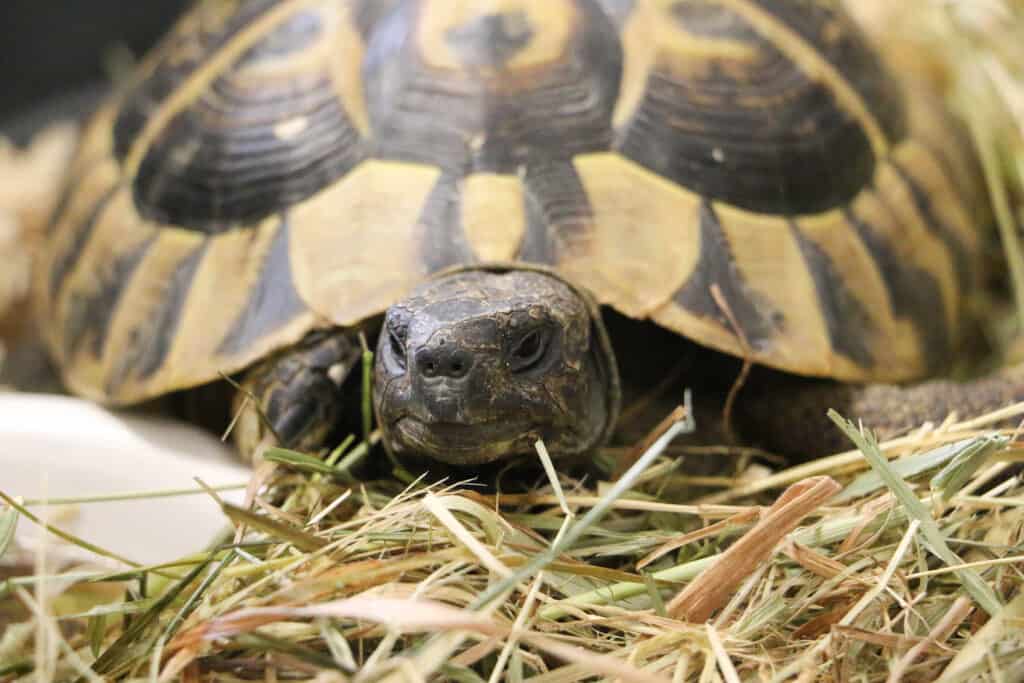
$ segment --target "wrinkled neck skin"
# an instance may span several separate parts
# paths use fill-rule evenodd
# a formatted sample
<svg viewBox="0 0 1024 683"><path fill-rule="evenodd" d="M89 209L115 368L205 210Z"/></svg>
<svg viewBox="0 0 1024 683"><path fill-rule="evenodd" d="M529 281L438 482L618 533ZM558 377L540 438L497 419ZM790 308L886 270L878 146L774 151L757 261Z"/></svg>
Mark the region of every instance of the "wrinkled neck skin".
<svg viewBox="0 0 1024 683"><path fill-rule="evenodd" d="M595 449L607 439L618 412L618 379L616 365L595 307L586 297L558 277L541 270L472 270L457 271L427 282L387 311L376 354L374 403L386 447L397 455L423 456L458 465L481 464L535 451L535 442L541 438L553 456L574 455Z"/></svg>

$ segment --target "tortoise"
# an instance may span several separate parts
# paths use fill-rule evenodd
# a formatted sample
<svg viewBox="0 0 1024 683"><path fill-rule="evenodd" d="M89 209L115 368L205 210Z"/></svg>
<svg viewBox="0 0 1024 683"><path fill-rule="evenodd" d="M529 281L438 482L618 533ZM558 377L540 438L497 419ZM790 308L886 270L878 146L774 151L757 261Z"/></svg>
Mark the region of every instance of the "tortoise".
<svg viewBox="0 0 1024 683"><path fill-rule="evenodd" d="M247 447L267 435L291 447L318 448L352 407L341 387L361 356L357 332L377 333L374 408L388 449L458 464L484 463L531 450L538 437L557 455L589 454L612 434L622 398L616 346L643 357L645 338L616 339L604 322L611 315L648 322L678 338L794 376L827 378L801 406L820 414L828 401L875 409L874 417L895 430L922 416L904 407L910 391L930 416L1007 399L1014 384L1002 376L961 387L938 380L909 388L890 386L941 375L969 332L967 299L978 286L985 199L968 145L941 104L901 83L864 33L837 3L821 0L225 0L200 4L183 18L87 123L53 222L34 291L47 345L71 391L106 404L127 405L237 376L267 421L248 418L239 438Z"/></svg>

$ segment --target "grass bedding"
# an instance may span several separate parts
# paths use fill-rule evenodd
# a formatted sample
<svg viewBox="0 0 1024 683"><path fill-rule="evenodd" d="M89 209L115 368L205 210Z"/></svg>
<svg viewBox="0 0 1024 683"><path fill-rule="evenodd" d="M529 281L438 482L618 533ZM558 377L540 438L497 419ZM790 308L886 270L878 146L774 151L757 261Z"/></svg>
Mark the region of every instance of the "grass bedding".
<svg viewBox="0 0 1024 683"><path fill-rule="evenodd" d="M719 457L712 451L681 455L665 450L674 435L691 428L685 408L674 412L644 443L643 454L608 453L585 479L556 470L539 446L536 486L512 491L471 481L431 481L405 473L362 482L350 476L376 436L368 428L324 459L273 449L247 482L246 506L232 506L199 481L196 491L138 492L136 496L209 495L224 512L225 531L206 548L164 566L141 566L67 534L29 554L12 542L15 524L45 524L47 506L3 491L0 517L0 682L48 680L317 681L719 681L1024 681L1024 482L1017 433L997 426L1024 420L1024 403L982 416L962 416L878 445L868 429L832 415L850 438L850 451L791 467L748 459L736 476L700 480L709 492L689 501L673 496L691 458ZM994 0L922 2L909 9L864 17L902 36L912 24L921 76L945 84L981 148L1011 277L1024 293L1024 266L1015 237L1020 225L1024 143L1024 5ZM117 504L112 500L70 500L61 504Z"/></svg>
<svg viewBox="0 0 1024 683"><path fill-rule="evenodd" d="M673 504L657 493L681 461L660 451L687 422L678 421L617 481L588 482L553 476L527 493L485 492L468 482L400 485L395 478L352 484L345 469L309 473L300 465L267 462L254 472L252 506L220 505L232 528L206 550L167 565L140 568L113 560L64 564L56 544L23 575L6 579L0 619L10 620L0 640L0 680L141 679L199 681L316 679L321 681L442 680L630 681L711 680L980 680L1024 680L1024 483L1017 472L1023 451L990 423L1024 415L1024 403L975 420L945 424L880 446L853 425L843 422L862 450L776 473L777 489L760 493ZM26 508L12 499L0 522L0 536Z"/></svg>

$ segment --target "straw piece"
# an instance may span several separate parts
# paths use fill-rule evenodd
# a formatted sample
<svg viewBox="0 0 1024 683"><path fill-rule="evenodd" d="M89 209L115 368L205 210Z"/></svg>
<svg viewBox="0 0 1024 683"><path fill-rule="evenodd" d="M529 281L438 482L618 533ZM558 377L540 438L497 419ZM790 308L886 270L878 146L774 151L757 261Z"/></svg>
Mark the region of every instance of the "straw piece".
<svg viewBox="0 0 1024 683"><path fill-rule="evenodd" d="M511 577L512 571L499 560L461 524L445 505L442 499L428 492L423 501L424 507L442 523L455 538L480 560L482 564L495 573L502 577Z"/></svg>
<svg viewBox="0 0 1024 683"><path fill-rule="evenodd" d="M969 599L964 596L960 596L953 605L932 629L926 638L907 651L893 667L887 679L887 683L899 683L907 670L928 648L935 647L949 638L957 627L973 612L974 606Z"/></svg>
<svg viewBox="0 0 1024 683"><path fill-rule="evenodd" d="M805 518L841 489L840 485L829 477L815 477L790 486L770 509L764 518L720 556L716 563L702 573L700 577L692 582L669 603L667 608L670 615L695 623L704 622L718 609L726 603L732 593L755 568L767 559L779 542Z"/></svg>
<svg viewBox="0 0 1024 683"><path fill-rule="evenodd" d="M717 631L710 623L706 623L705 626L708 639L722 675L726 683L740 683L741 679L732 663Z"/></svg>
<svg viewBox="0 0 1024 683"><path fill-rule="evenodd" d="M949 663L936 683L945 683L961 679L961 675L986 659L994 646L1001 641L1010 637L1020 639L1021 625L1024 621L1024 591L1020 591L1016 597L992 617L967 643Z"/></svg>

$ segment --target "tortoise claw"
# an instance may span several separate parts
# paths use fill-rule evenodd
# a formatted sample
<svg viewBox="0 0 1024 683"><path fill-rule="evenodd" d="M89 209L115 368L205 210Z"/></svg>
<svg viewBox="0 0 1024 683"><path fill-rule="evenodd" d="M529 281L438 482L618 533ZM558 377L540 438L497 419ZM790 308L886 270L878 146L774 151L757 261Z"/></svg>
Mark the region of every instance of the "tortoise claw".
<svg viewBox="0 0 1024 683"><path fill-rule="evenodd" d="M325 445L341 420L344 401L342 385L360 358L360 346L349 331L314 332L297 346L271 358L249 370L235 399L235 407L238 418L233 434L238 449L244 458L251 459L260 443L268 442L301 451L317 451Z"/></svg>

